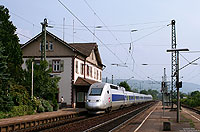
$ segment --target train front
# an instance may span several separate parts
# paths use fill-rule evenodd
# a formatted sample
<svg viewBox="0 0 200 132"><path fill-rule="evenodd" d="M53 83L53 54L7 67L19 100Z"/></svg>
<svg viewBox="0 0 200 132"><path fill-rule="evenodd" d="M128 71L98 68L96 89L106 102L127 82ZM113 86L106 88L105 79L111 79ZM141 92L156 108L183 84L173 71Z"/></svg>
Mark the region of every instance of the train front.
<svg viewBox="0 0 200 132"><path fill-rule="evenodd" d="M106 108L105 102L103 96L104 98L104 93L103 88L104 90L105 83L94 83L96 84L92 84L89 89L87 97L86 104L85 103L86 108L89 112L90 113L95 113L93 114L104 112Z"/></svg>

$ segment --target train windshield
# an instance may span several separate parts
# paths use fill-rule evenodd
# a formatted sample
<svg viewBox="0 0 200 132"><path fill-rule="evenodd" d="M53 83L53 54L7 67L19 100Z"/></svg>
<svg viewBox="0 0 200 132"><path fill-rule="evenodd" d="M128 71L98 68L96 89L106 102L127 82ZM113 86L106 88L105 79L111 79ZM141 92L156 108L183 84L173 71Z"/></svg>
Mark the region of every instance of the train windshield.
<svg viewBox="0 0 200 132"><path fill-rule="evenodd" d="M94 95L92 96L101 95L103 88L92 88L90 94L88 95Z"/></svg>

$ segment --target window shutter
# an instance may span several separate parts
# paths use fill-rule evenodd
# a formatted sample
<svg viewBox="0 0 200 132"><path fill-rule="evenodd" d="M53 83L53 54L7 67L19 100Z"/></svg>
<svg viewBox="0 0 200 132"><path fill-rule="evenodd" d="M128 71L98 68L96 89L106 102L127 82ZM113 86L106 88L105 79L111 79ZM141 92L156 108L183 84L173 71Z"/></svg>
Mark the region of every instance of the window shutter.
<svg viewBox="0 0 200 132"><path fill-rule="evenodd" d="M49 70L51 68L52 70L52 60L49 60Z"/></svg>
<svg viewBox="0 0 200 132"><path fill-rule="evenodd" d="M65 71L64 70L64 60L61 60L60 63L61 72Z"/></svg>

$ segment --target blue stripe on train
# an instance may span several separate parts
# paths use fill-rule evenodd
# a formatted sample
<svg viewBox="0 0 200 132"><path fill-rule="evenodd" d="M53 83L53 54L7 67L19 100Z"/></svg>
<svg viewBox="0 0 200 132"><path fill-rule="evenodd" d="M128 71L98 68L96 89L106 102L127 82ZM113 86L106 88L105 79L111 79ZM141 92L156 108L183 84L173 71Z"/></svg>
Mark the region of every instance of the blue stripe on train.
<svg viewBox="0 0 200 132"><path fill-rule="evenodd" d="M122 95L112 94L112 101L124 101L124 95Z"/></svg>

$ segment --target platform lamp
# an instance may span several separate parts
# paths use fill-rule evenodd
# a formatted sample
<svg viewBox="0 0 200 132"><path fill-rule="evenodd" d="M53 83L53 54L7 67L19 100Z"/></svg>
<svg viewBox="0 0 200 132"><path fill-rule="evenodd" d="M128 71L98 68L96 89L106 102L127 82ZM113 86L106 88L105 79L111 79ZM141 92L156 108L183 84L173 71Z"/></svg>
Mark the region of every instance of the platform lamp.
<svg viewBox="0 0 200 132"><path fill-rule="evenodd" d="M176 81L177 95L177 123L181 122L180 121L180 97L179 88L183 87L182 86L182 82L179 82L179 52L184 51L189 51L189 49L169 49L171 50L167 50L167 52L175 52L177 57L176 60L176 71L174 76L176 76Z"/></svg>

